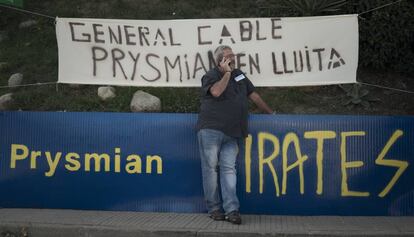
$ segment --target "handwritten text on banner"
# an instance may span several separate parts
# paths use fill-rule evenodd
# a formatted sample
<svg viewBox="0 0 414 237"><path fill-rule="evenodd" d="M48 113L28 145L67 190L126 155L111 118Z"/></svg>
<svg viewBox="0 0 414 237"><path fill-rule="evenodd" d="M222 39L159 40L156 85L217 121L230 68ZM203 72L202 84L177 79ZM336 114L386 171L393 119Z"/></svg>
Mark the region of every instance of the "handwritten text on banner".
<svg viewBox="0 0 414 237"><path fill-rule="evenodd" d="M231 46L236 54L236 64L253 82L257 86L285 86L320 85L356 82L356 72L358 61L358 25L357 14L337 16L288 18L257 18L223 19L153 20L126 20L58 18L56 27L59 50L59 83L99 84L134 86L198 87L203 74L215 65L213 52L216 47L223 44Z"/></svg>

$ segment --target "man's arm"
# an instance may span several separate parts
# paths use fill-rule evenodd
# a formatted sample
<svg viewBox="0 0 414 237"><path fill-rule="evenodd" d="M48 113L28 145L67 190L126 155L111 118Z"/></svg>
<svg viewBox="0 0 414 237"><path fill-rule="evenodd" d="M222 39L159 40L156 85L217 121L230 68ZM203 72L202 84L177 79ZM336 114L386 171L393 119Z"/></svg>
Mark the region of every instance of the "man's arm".
<svg viewBox="0 0 414 237"><path fill-rule="evenodd" d="M220 81L218 81L211 86L210 88L210 92L214 97L218 97L223 93L227 86L230 78L231 76L231 72L229 71L225 72L225 73Z"/></svg>
<svg viewBox="0 0 414 237"><path fill-rule="evenodd" d="M258 93L254 92L252 92L249 96L249 97L259 108L260 109L264 112L269 113L267 114L272 114L273 112L273 111L262 99Z"/></svg>

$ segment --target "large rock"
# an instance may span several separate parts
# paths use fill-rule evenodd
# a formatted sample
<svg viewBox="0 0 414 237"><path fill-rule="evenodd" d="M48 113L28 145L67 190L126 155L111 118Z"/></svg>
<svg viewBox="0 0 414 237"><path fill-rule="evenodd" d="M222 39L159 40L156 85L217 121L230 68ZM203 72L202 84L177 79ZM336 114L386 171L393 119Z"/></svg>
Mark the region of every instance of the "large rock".
<svg viewBox="0 0 414 237"><path fill-rule="evenodd" d="M23 74L19 73L18 73L11 75L8 81L8 86L11 86L12 87L21 85L23 81Z"/></svg>
<svg viewBox="0 0 414 237"><path fill-rule="evenodd" d="M138 90L140 91L135 92L135 93L131 101L130 106L132 112L160 112L161 110L161 103L160 99L148 93Z"/></svg>
<svg viewBox="0 0 414 237"><path fill-rule="evenodd" d="M108 100L114 98L116 96L115 92L115 88L110 86L106 86L104 87L99 87L98 90L98 95L103 101Z"/></svg>
<svg viewBox="0 0 414 237"><path fill-rule="evenodd" d="M37 24L37 21L33 20L28 20L23 22L22 21L19 25L20 30L21 29L30 27Z"/></svg>
<svg viewBox="0 0 414 237"><path fill-rule="evenodd" d="M7 110L9 107L13 102L12 93L7 93L9 94L5 94L0 97L0 110Z"/></svg>

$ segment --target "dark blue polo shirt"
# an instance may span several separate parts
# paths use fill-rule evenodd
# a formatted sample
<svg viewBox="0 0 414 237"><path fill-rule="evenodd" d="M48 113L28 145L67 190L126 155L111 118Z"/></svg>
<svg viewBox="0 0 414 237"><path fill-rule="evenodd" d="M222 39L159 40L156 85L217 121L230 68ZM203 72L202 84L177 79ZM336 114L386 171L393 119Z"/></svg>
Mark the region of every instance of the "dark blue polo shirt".
<svg viewBox="0 0 414 237"><path fill-rule="evenodd" d="M223 93L217 98L211 95L210 89L213 84L221 79L223 75L217 67L207 72L202 78L201 97L201 105L196 130L204 129L205 128L219 130L229 136L237 138L246 137L248 133L247 131L248 109L248 96L256 89L249 79L245 76L241 70L237 69L233 70L227 87ZM236 81L236 78L241 80Z"/></svg>

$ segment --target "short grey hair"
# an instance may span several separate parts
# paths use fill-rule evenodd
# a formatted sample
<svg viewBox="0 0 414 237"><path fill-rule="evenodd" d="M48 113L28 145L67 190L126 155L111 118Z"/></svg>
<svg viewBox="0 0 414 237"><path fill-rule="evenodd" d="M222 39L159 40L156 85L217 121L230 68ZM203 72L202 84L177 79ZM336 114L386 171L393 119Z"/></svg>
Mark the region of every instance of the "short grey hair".
<svg viewBox="0 0 414 237"><path fill-rule="evenodd" d="M229 49L232 50L232 48L230 46L226 45L221 45L217 47L214 52L214 56L215 60L217 63L217 64L221 62L218 61L220 60L218 59L223 57L223 54L225 49Z"/></svg>

